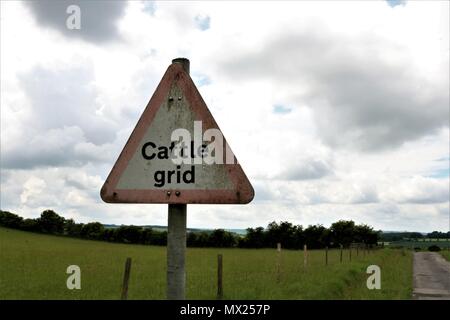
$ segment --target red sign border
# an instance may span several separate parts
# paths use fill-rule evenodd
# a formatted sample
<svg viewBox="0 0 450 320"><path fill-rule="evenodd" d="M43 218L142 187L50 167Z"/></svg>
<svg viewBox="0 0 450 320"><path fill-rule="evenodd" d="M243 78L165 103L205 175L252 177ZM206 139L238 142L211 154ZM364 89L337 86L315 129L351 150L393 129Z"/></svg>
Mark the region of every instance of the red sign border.
<svg viewBox="0 0 450 320"><path fill-rule="evenodd" d="M227 190L222 189L192 190L164 189L149 189L145 190L129 189L116 189L117 184L128 163L134 154L153 119L163 102L168 99L168 95L174 80L184 94L198 120L203 121L203 127L220 129L217 124L191 78L178 63L172 63L168 68L140 118L105 182L100 193L102 200L108 203L155 203L178 204L247 204L254 198L254 190L247 177L239 164L223 164L235 189ZM224 151L228 144L224 137Z"/></svg>

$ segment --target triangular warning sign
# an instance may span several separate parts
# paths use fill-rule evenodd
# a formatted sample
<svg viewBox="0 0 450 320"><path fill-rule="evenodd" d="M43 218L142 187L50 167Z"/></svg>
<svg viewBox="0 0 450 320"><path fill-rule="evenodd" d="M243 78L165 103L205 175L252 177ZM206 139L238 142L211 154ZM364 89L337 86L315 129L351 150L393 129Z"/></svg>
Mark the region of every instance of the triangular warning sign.
<svg viewBox="0 0 450 320"><path fill-rule="evenodd" d="M118 203L157 203L186 204L191 203L215 204L248 203L253 199L254 190L223 136L218 126L189 75L180 63L172 63L168 68L111 171L101 190L101 197L105 202Z"/></svg>

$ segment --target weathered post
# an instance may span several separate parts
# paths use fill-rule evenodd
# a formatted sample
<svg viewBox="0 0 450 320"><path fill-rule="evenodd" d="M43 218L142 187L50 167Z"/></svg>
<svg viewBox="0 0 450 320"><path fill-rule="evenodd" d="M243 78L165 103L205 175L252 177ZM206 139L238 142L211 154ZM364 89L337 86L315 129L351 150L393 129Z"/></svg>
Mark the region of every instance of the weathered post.
<svg viewBox="0 0 450 320"><path fill-rule="evenodd" d="M308 267L307 266L307 246L308 245L304 244L304 268Z"/></svg>
<svg viewBox="0 0 450 320"><path fill-rule="evenodd" d="M352 248L350 243L349 250L349 260L351 263L352 259Z"/></svg>
<svg viewBox="0 0 450 320"><path fill-rule="evenodd" d="M187 204L168 204L168 224L167 247L167 299L172 300L185 300L185 284L186 280L185 265L186 241ZM172 63L180 63L185 72L189 74L190 66L189 60L185 58L179 58L172 60Z"/></svg>
<svg viewBox="0 0 450 320"><path fill-rule="evenodd" d="M217 292L217 299L221 300L223 297L223 259L222 254L218 254L218 273Z"/></svg>
<svg viewBox="0 0 450 320"><path fill-rule="evenodd" d="M325 264L328 265L328 246L326 246L325 251Z"/></svg>
<svg viewBox="0 0 450 320"><path fill-rule="evenodd" d="M130 274L131 268L131 258L128 257L126 260L125 264L125 268L123 280L122 289L121 299L123 300L127 300L128 294L128 287Z"/></svg>
<svg viewBox="0 0 450 320"><path fill-rule="evenodd" d="M447 246L446 248L448 252L450 249L450 245L449 241L450 239L445 238L442 240L446 241ZM448 233L450 236L450 217L449 220L449 233Z"/></svg>
<svg viewBox="0 0 450 320"><path fill-rule="evenodd" d="M280 282L281 278L281 243L277 243L277 282Z"/></svg>
<svg viewBox="0 0 450 320"><path fill-rule="evenodd" d="M356 246L356 256L359 256L359 242Z"/></svg>
<svg viewBox="0 0 450 320"><path fill-rule="evenodd" d="M187 204L169 204L168 215L167 255L167 299L172 300L185 300L185 281L186 277L185 272L186 233L186 218Z"/></svg>

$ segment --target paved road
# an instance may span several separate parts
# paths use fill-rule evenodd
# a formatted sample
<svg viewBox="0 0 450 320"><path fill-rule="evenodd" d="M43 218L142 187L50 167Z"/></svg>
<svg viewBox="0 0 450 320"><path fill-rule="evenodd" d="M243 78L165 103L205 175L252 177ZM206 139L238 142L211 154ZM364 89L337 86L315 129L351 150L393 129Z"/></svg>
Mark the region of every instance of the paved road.
<svg viewBox="0 0 450 320"><path fill-rule="evenodd" d="M416 252L414 255L413 271L414 269L414 284L413 299L428 300L432 299L441 300L450 300L450 262L446 261L439 253L431 252Z"/></svg>

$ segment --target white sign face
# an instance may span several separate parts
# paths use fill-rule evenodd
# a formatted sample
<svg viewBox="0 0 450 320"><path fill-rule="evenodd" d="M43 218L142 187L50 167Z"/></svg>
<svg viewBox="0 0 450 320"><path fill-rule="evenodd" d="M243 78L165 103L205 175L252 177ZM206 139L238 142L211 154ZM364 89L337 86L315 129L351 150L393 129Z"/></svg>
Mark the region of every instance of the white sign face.
<svg viewBox="0 0 450 320"><path fill-rule="evenodd" d="M168 69L151 99L101 190L102 199L107 202L130 203L249 203L254 195L253 189L190 77L179 64L174 63Z"/></svg>
<svg viewBox="0 0 450 320"><path fill-rule="evenodd" d="M194 126L201 130L202 121L195 121L195 116L179 88L175 86L169 91L169 96L177 97L173 102L165 101L157 111L153 121L148 128L117 184L117 189L177 189L181 190L210 189L222 189L233 190L233 185L226 171L225 166L221 165L193 164L196 155L201 157L202 152L206 145L202 142L199 150L194 150ZM176 143L171 140L173 132L180 128L186 130L191 138L186 143L185 153L188 158L192 159L192 164L177 164L173 161L176 150Z"/></svg>

